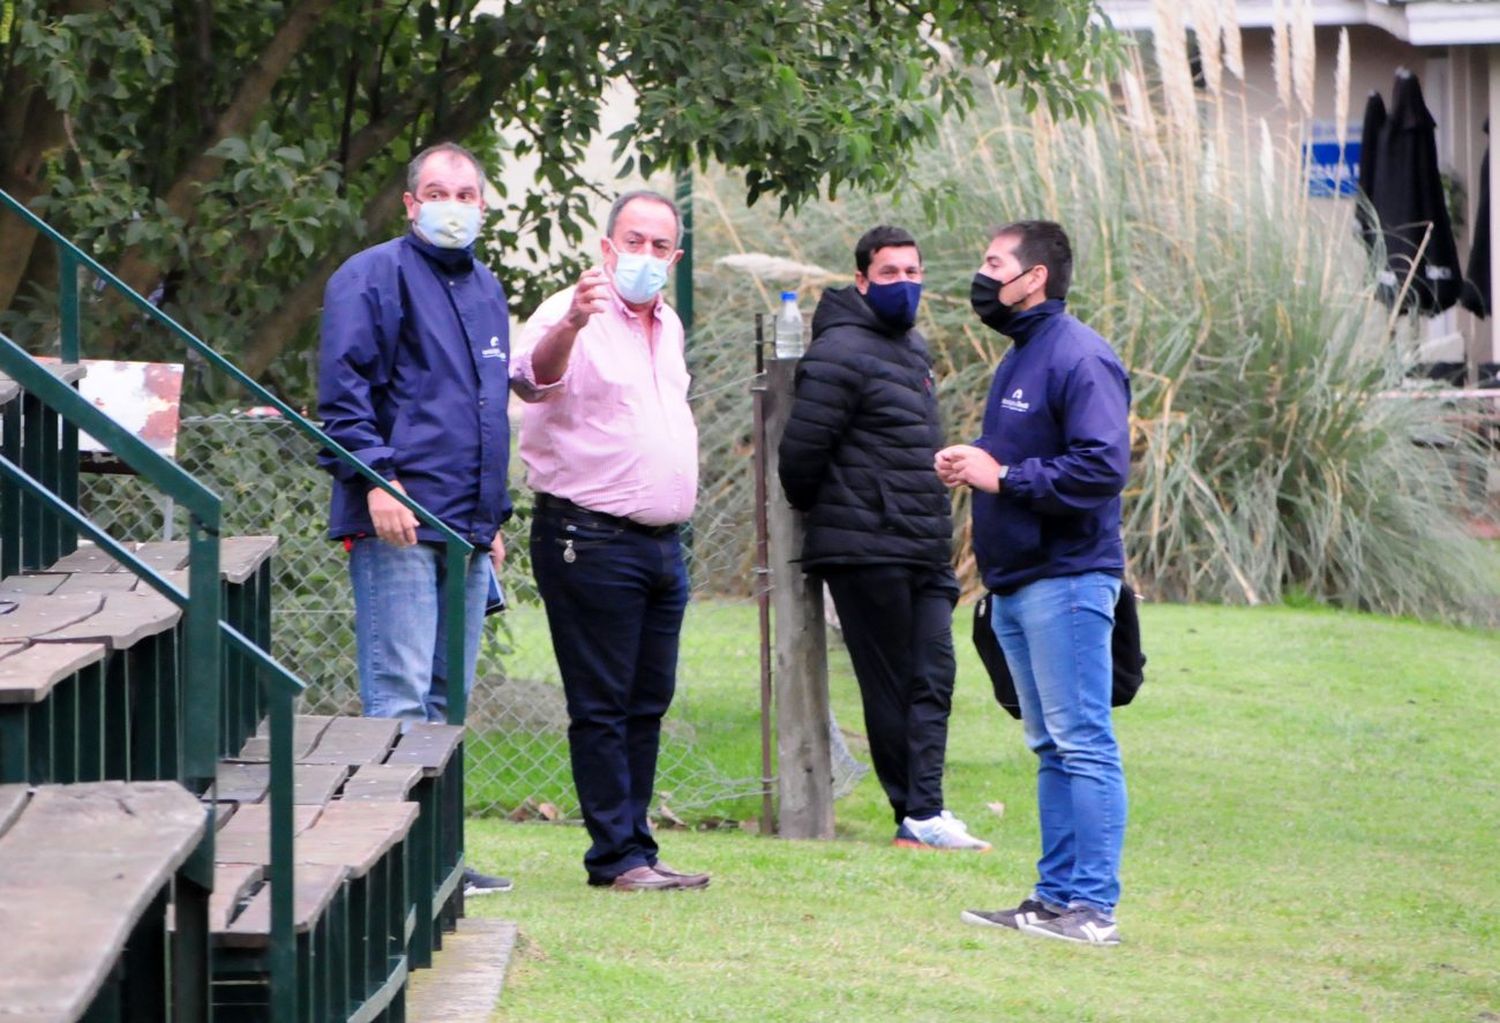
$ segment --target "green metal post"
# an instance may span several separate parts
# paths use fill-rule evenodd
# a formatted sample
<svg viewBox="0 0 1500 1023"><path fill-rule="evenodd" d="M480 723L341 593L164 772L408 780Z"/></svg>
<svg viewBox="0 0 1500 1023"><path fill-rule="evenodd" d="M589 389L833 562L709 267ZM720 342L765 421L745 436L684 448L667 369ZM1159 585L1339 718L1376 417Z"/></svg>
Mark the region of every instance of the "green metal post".
<svg viewBox="0 0 1500 1023"><path fill-rule="evenodd" d="M469 557L469 552L451 543L446 545L446 576L443 595L446 623L447 719L449 724L462 725L466 721L468 676L465 652L465 639L468 628L465 594Z"/></svg>
<svg viewBox="0 0 1500 1023"><path fill-rule="evenodd" d="M293 915L294 911L293 758L293 699L286 693L272 692L268 694L270 706L270 845L271 921L270 966L271 1010L269 1018L278 1021L290 1021L298 1018L298 959Z"/></svg>
<svg viewBox="0 0 1500 1023"><path fill-rule="evenodd" d="M51 414L39 397L29 392L21 397L21 469L46 484L46 478L43 462L44 457L42 419ZM21 511L22 519L20 531L21 564L23 569L38 569L46 566L41 559L42 536L45 528L43 506L34 495L24 493L21 497Z"/></svg>
<svg viewBox="0 0 1500 1023"><path fill-rule="evenodd" d="M187 684L182 699L183 719L186 724L183 746L184 777L197 784L190 787L199 792L206 790L215 779L218 756L218 734L213 725L220 720L220 680L221 658L219 625L221 620L219 565L218 509L214 507L211 521L193 514L189 526L189 600L185 613L182 667Z"/></svg>
<svg viewBox="0 0 1500 1023"><path fill-rule="evenodd" d="M680 213L682 229L681 248L684 254L675 269L675 307L687 335L691 337L694 320L694 288L693 283L694 267L693 214L693 179L690 167L678 177L676 184L676 201Z"/></svg>
<svg viewBox="0 0 1500 1023"><path fill-rule="evenodd" d="M81 350L80 331L80 303L78 285L78 260L66 247L57 246L59 261L60 349L61 362L74 363L79 361ZM65 421L62 425L61 461L58 494L71 507L78 507L79 492L78 473L78 430L74 424ZM77 549L77 534L68 521L59 520L58 555L64 555Z"/></svg>
<svg viewBox="0 0 1500 1023"><path fill-rule="evenodd" d="M79 263L76 252L66 245L55 245L59 263L60 345L60 360L65 363L78 363L80 356L80 304L78 288L78 277Z"/></svg>
<svg viewBox="0 0 1500 1023"><path fill-rule="evenodd" d="M7 478L0 484L0 579L19 573L21 566L21 511L23 496L19 486ZM21 401L11 401L0 413L0 457L13 464L21 464Z"/></svg>

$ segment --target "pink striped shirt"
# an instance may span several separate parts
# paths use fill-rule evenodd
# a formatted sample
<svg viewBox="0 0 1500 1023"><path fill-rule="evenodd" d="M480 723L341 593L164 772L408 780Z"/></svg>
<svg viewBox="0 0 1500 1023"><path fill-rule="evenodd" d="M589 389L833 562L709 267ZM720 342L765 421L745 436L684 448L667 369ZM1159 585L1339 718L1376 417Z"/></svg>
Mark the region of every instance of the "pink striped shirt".
<svg viewBox="0 0 1500 1023"><path fill-rule="evenodd" d="M609 309L594 315L577 336L567 368L558 387L539 396L541 400L524 406L519 446L531 489L569 500L585 508L655 526L686 522L695 507L698 470L697 430L686 398L690 380L684 360L684 332L677 314L659 299L654 307L655 339L652 344L639 320L611 289ZM545 300L526 324L512 348L512 376L534 385L533 352L540 339L569 309L573 291L568 289Z"/></svg>

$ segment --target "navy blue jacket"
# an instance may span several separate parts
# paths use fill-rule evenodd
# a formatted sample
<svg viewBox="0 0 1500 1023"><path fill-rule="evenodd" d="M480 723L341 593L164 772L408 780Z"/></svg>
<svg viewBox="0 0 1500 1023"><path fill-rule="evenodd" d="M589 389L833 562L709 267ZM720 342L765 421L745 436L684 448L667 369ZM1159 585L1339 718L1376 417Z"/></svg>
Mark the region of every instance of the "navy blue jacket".
<svg viewBox="0 0 1500 1023"><path fill-rule="evenodd" d="M992 592L1009 593L1036 580L1099 571L1123 577L1124 553L1121 535L1121 497L1130 465L1129 376L1106 341L1067 312L1063 300L1049 300L1017 316L1006 332L1016 343L997 368L985 410L982 434L975 443L1010 469L998 496L976 490L973 495L974 549L983 581Z"/></svg>
<svg viewBox="0 0 1500 1023"><path fill-rule="evenodd" d="M508 306L503 290L493 274L466 250L442 250L409 233L351 256L328 281L322 318L318 409L328 434L379 473L404 485L408 495L471 543L486 548L511 510L508 492L509 425L506 413L509 384ZM319 463L334 475L329 533L332 538L375 533L367 511L368 482L324 452ZM419 523L419 539L441 542L441 534Z"/></svg>

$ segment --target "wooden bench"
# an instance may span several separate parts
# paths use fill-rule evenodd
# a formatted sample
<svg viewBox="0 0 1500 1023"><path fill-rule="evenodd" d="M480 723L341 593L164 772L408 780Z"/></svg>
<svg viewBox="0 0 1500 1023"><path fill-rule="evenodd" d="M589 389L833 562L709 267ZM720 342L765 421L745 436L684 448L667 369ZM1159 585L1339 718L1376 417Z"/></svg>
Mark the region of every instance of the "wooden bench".
<svg viewBox="0 0 1500 1023"><path fill-rule="evenodd" d="M0 773L0 781L42 783L100 779L145 780L177 779L181 724L178 720L181 693L178 666L180 608L158 594L118 591L62 592L71 579L63 578L48 592L7 591L0 599L0 645L20 644L26 647L96 645L104 647L101 667L80 672L72 683L57 674L48 682L37 675L31 702L24 699L25 682L17 682L15 703L0 707L0 718L25 718L33 740L28 751L29 773L17 776L8 768ZM0 740L9 751L19 739L20 724L0 725ZM28 652L14 668L45 667L45 651ZM15 755L0 752L0 763L15 764ZM49 729L54 738L49 744L39 740ZM96 683L95 671L102 673L102 683ZM58 574L46 575L48 586Z"/></svg>
<svg viewBox="0 0 1500 1023"><path fill-rule="evenodd" d="M418 802L404 798L422 782L422 768L380 763L401 747L398 721L304 716L294 718L294 856L293 899L299 973L299 1018L313 1020L371 1019L383 1011L398 1019L409 965L408 946L418 925L418 885L412 871L419 842L431 843L426 830L416 826L422 812ZM269 737L264 726L242 747L236 760L221 762L215 793L222 823L217 839L214 901L211 910L216 951L215 989L228 1001L264 996L273 884L270 879Z"/></svg>
<svg viewBox="0 0 1500 1023"><path fill-rule="evenodd" d="M103 664L107 649L103 643L12 643L0 643L0 783L53 780L62 782L103 780L110 755L109 745L115 733L105 727L106 701ZM123 759L129 751L115 750L115 759Z"/></svg>
<svg viewBox="0 0 1500 1023"><path fill-rule="evenodd" d="M133 1018L186 1021L172 1012L166 984L171 953L165 923L174 877L206 834L207 818L200 802L175 782L101 783L29 788L20 785L0 786L0 934L0 1019L22 1023L67 1023L78 1020Z"/></svg>
<svg viewBox="0 0 1500 1023"><path fill-rule="evenodd" d="M272 557L280 542L276 536L241 536L221 539L219 546L219 572L224 619L263 649L271 648ZM0 580L0 600L36 595L81 599L92 596L109 598L129 592L145 600L166 601L155 588L96 545L84 541L75 551L32 573ZM221 688L221 756L233 755L266 712L257 675L250 661L234 649L226 652L228 668ZM125 543L134 556L181 591L189 586L189 546L186 540ZM122 597L110 611L135 607ZM119 645L130 645L122 634ZM166 774L156 767L154 777Z"/></svg>
<svg viewBox="0 0 1500 1023"><path fill-rule="evenodd" d="M76 492L76 466L61 455L71 449L65 440L75 435L59 414L22 389L12 378L0 373L0 454L35 478L52 493ZM35 568L54 559L71 543L70 531L38 501L7 480L0 480L0 576L14 574L25 568ZM78 364L43 363L43 368L65 384L72 385L84 377L86 370Z"/></svg>

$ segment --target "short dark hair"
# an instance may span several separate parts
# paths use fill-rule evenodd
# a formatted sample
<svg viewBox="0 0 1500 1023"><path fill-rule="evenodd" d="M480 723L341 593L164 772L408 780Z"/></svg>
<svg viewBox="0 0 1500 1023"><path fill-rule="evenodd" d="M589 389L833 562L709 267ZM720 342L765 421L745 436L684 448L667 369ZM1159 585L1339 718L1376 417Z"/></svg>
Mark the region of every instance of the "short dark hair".
<svg viewBox="0 0 1500 1023"><path fill-rule="evenodd" d="M487 179L483 166L473 152L459 144L452 142L441 142L423 149L409 162L407 172L407 191L415 195L422 166L428 158L439 153L447 153L465 159L473 165L478 175L481 193L485 190Z"/></svg>
<svg viewBox="0 0 1500 1023"><path fill-rule="evenodd" d="M880 249L892 247L917 247L920 258L920 249L914 237L905 229L889 225L879 225L868 230L858 241L855 248L856 267L859 273L865 274L868 270L874 253Z"/></svg>
<svg viewBox="0 0 1500 1023"><path fill-rule="evenodd" d="M1063 228L1055 222L1042 220L1023 220L992 228L990 236L991 242L1001 237L1017 237L1019 242L1014 251L1019 262L1026 268L1036 265L1043 265L1049 270L1045 293L1048 299L1062 299L1067 296L1071 282L1073 260L1070 242Z"/></svg>
<svg viewBox="0 0 1500 1023"><path fill-rule="evenodd" d="M606 237L612 238L619 214L630 202L639 199L657 202L669 208L673 213L678 245L682 240L682 221L681 214L675 202L667 196L650 189L637 189L621 194L613 203L608 214L605 229Z"/></svg>

